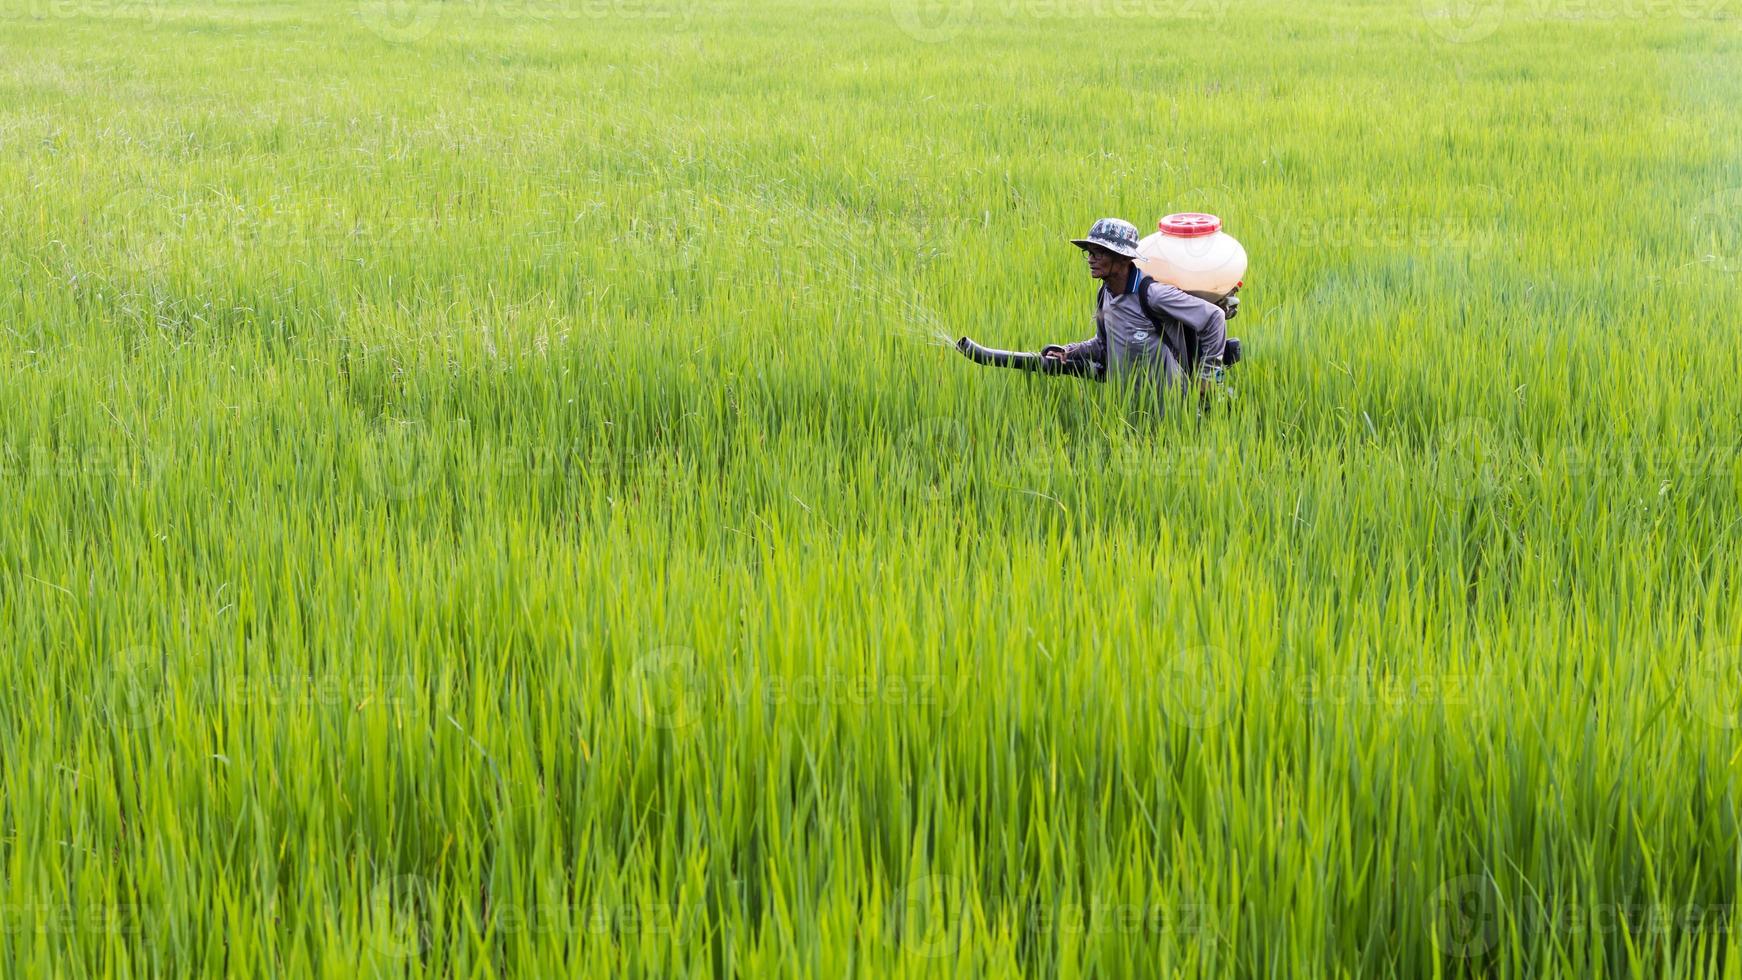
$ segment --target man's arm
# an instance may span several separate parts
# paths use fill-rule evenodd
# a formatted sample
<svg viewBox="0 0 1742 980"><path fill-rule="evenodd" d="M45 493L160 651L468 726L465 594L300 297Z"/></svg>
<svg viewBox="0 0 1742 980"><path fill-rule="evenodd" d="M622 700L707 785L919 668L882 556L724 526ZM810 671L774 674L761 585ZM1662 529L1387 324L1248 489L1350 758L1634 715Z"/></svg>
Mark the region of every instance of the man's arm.
<svg viewBox="0 0 1742 980"><path fill-rule="evenodd" d="M1063 361L1076 361L1081 360L1104 361L1104 332L1097 317L1095 335L1089 339L1065 345L1049 347L1044 353Z"/></svg>

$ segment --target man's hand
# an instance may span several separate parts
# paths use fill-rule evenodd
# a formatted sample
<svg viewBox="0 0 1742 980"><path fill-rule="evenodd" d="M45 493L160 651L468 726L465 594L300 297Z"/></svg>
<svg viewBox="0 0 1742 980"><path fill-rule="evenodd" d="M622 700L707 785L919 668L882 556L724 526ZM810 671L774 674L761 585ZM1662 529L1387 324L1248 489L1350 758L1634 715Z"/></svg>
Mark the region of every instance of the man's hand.
<svg viewBox="0 0 1742 980"><path fill-rule="evenodd" d="M1207 413L1219 402L1225 400L1227 393L1224 383L1224 369L1218 357L1200 366L1197 373L1196 384L1200 414Z"/></svg>
<svg viewBox="0 0 1742 980"><path fill-rule="evenodd" d="M1052 359L1062 363L1068 361L1068 353L1064 347L1057 345L1047 345L1041 352L1043 357Z"/></svg>

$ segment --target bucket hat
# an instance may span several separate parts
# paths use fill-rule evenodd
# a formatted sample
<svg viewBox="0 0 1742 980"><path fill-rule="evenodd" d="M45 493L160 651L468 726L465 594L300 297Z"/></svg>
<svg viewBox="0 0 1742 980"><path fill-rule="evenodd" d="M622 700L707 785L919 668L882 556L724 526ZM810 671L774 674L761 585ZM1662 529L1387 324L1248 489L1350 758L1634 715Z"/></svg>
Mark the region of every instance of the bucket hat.
<svg viewBox="0 0 1742 980"><path fill-rule="evenodd" d="M1095 222L1085 238L1071 239L1072 243L1085 250L1092 245L1101 247L1126 258L1135 258L1138 252L1139 238L1136 227L1129 222L1116 218L1102 218Z"/></svg>

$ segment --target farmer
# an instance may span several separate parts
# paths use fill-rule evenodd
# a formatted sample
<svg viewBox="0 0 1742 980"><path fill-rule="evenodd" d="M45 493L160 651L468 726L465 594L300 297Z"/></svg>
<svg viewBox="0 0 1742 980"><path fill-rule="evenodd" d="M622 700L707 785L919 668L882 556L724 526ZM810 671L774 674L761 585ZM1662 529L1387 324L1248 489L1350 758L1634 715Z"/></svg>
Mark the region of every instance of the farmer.
<svg viewBox="0 0 1742 980"><path fill-rule="evenodd" d="M1147 379L1158 386L1171 382L1186 391L1193 380L1206 398L1221 379L1227 322L1223 308L1142 274L1133 263L1138 250L1138 231L1131 223L1112 217L1096 221L1085 238L1071 241L1085 252L1090 275L1101 281L1095 316L1097 328L1094 338L1063 346L1051 345L1043 351L1044 356L1067 362L1084 359L1102 362L1109 378Z"/></svg>

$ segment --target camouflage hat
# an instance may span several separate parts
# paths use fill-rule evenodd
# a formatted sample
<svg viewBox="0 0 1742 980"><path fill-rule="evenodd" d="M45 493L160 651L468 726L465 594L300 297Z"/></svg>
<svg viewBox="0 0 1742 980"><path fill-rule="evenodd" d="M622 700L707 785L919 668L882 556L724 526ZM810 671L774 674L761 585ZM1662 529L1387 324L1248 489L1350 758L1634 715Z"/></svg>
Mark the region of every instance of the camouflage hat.
<svg viewBox="0 0 1742 980"><path fill-rule="evenodd" d="M1102 218L1094 223L1086 238L1072 239L1072 243L1085 250L1091 245L1099 246L1126 258L1135 258L1138 252L1139 238L1136 227L1129 222L1116 218Z"/></svg>

